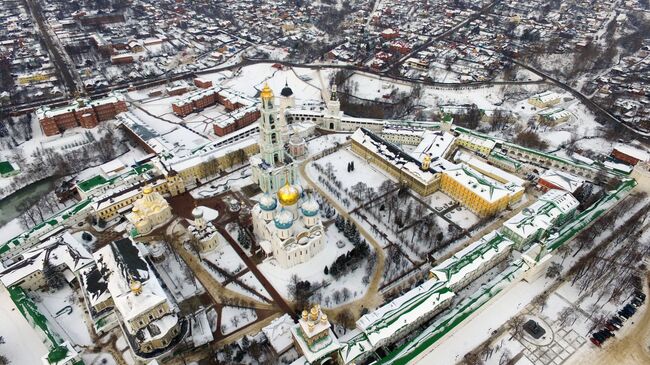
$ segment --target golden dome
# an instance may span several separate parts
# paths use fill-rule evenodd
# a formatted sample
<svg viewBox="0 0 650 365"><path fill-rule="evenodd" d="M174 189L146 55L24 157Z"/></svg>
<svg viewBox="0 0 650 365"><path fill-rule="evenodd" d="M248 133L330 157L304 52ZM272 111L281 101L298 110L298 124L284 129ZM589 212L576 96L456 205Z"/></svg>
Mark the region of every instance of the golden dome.
<svg viewBox="0 0 650 365"><path fill-rule="evenodd" d="M270 87L265 83L260 95L262 99L269 99L273 97L273 93Z"/></svg>
<svg viewBox="0 0 650 365"><path fill-rule="evenodd" d="M151 186L147 185L149 186L144 187L143 192L143 194L149 194L153 191Z"/></svg>
<svg viewBox="0 0 650 365"><path fill-rule="evenodd" d="M279 202L284 206L289 206L297 203L300 197L300 193L296 187L288 184L288 181L283 187L278 190L277 195Z"/></svg>

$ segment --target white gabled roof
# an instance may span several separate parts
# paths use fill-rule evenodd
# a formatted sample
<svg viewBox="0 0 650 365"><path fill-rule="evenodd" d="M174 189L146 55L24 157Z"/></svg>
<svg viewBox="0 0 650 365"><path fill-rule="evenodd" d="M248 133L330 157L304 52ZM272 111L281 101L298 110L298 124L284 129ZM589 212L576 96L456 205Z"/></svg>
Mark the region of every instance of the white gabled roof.
<svg viewBox="0 0 650 365"><path fill-rule="evenodd" d="M59 236L52 237L43 243L29 250L23 254L23 259L17 262L0 272L0 281L7 287L12 286L33 273L42 271L47 260L53 266L65 265L71 272L75 273L92 262L92 255L87 251L85 247L67 232Z"/></svg>
<svg viewBox="0 0 650 365"><path fill-rule="evenodd" d="M584 184L585 180L577 176L561 171L549 169L540 177L540 179L548 182L560 189L573 193L581 186Z"/></svg>

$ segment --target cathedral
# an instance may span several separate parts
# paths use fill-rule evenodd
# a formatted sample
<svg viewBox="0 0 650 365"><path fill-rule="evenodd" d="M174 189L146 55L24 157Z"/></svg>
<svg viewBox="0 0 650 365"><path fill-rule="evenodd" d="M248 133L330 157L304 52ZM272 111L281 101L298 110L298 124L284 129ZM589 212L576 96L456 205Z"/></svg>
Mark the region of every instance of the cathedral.
<svg viewBox="0 0 650 365"><path fill-rule="evenodd" d="M254 179L259 185L263 193L258 204L253 207L252 214L254 232L260 241L260 245L267 254L273 256L281 267L287 268L306 262L322 250L325 244L325 235L320 216L319 205L313 197L304 193L302 187L296 183L296 170L295 163L291 156L285 152L283 130L287 129L283 118L279 118L279 110L275 107L273 93L267 84L261 93L262 104L260 108L261 113L260 128L260 154L251 158ZM284 98L291 96L291 90L287 87L281 92Z"/></svg>
<svg viewBox="0 0 650 365"><path fill-rule="evenodd" d="M161 194L153 190L151 186L145 186L142 192L142 197L134 202L132 210L127 216L128 221L132 224L135 230L132 235L142 235L150 233L157 226L163 224L172 218L171 209L167 201L163 198Z"/></svg>

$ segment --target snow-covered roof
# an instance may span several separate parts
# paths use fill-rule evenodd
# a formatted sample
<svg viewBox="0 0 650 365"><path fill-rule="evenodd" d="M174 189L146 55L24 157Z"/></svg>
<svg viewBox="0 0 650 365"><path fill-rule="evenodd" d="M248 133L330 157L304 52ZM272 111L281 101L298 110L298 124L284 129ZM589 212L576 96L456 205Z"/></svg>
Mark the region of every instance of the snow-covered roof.
<svg viewBox="0 0 650 365"><path fill-rule="evenodd" d="M108 290L108 283L98 270L96 265L92 264L80 270L79 275L81 283L81 287L84 289L89 306L92 307L109 299L111 294Z"/></svg>
<svg viewBox="0 0 650 365"><path fill-rule="evenodd" d="M291 331L295 324L291 317L287 313L282 316L275 319L267 326L262 328L262 331L277 354L281 354L291 346L293 342Z"/></svg>
<svg viewBox="0 0 650 365"><path fill-rule="evenodd" d="M628 145L619 144L613 149L621 153L634 158L641 161L646 161L650 160L650 153L647 152L630 146Z"/></svg>
<svg viewBox="0 0 650 365"><path fill-rule="evenodd" d="M513 194L523 188L512 184L505 185L484 175L464 164L462 164L455 168L446 171L442 173L452 179L484 200L491 203L497 201Z"/></svg>
<svg viewBox="0 0 650 365"><path fill-rule="evenodd" d="M496 143L494 140L486 138L481 138L471 134L462 133L457 137L459 141L464 141L473 145L483 147L491 150L495 147Z"/></svg>
<svg viewBox="0 0 650 365"><path fill-rule="evenodd" d="M470 166L475 170L492 178L497 180L502 183L511 183L518 186L524 186L525 181L517 176L509 173L497 167L491 165L470 154L466 153L459 152L456 158Z"/></svg>
<svg viewBox="0 0 650 365"><path fill-rule="evenodd" d="M374 311L363 316L356 322L357 328L363 331L367 337L368 341L373 347L382 341L390 338L401 329L419 321L423 317L428 315L454 296L454 294L444 281L434 280L427 280L422 284L411 290Z"/></svg>
<svg viewBox="0 0 650 365"><path fill-rule="evenodd" d="M65 265L71 272L75 273L92 262L92 257L85 247L70 234L67 232L59 236L52 237L41 244L23 253L22 260L16 262L1 272L0 273L0 281L7 287L16 284L24 278L36 272L42 271L46 261L55 267Z"/></svg>
<svg viewBox="0 0 650 365"><path fill-rule="evenodd" d="M431 157L437 157L442 158L452 144L455 138L453 135L447 132L439 131L427 131L422 134L422 140L410 154L420 161L421 161L426 153Z"/></svg>
<svg viewBox="0 0 650 365"><path fill-rule="evenodd" d="M438 280L446 281L449 287L457 289L455 284L462 282L463 278L479 268L483 263L488 262L494 257L509 249L515 243L496 231L492 231L446 260L432 268L430 272Z"/></svg>
<svg viewBox="0 0 650 365"><path fill-rule="evenodd" d="M108 289L112 296L116 307L125 320L129 320L168 300L166 295L157 279L153 274L137 246L128 237L113 242L97 251L93 255L97 263L98 269L108 282ZM131 289L130 284L132 280L140 282L142 290L141 294L137 295Z"/></svg>
<svg viewBox="0 0 650 365"><path fill-rule="evenodd" d="M539 198L539 200L506 221L503 226L519 237L523 241L534 235L539 231L546 231L551 228L558 218L569 213L578 207L579 202L568 192L557 189L552 189Z"/></svg>
<svg viewBox="0 0 650 365"><path fill-rule="evenodd" d="M540 176L540 180L543 180L551 184L557 188L573 193L580 187L584 184L585 180L577 176L561 171L550 169Z"/></svg>
<svg viewBox="0 0 650 365"><path fill-rule="evenodd" d="M379 157L383 159L388 163L402 170L407 174L411 176L415 179L426 185L432 182L436 179L436 173L441 171L445 168L437 164L435 159L432 161L431 168L425 171L420 168L421 164L417 159L401 150L401 149L364 128L359 128L352 134L351 139Z"/></svg>
<svg viewBox="0 0 650 365"><path fill-rule="evenodd" d="M536 99L544 103L555 100L560 98L560 95L554 92L550 91L547 91L531 96L530 100L531 99Z"/></svg>

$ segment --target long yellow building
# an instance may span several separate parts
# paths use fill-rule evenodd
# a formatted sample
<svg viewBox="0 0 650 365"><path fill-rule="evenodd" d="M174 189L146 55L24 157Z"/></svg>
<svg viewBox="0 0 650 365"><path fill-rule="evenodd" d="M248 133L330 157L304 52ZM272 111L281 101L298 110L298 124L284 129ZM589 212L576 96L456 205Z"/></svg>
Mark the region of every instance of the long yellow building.
<svg viewBox="0 0 650 365"><path fill-rule="evenodd" d="M508 207L512 203L518 201L522 196L524 191L523 187L513 184L504 185L485 176L465 165L461 164L457 168L445 171L442 174L440 186L441 190L481 217L494 215Z"/></svg>

